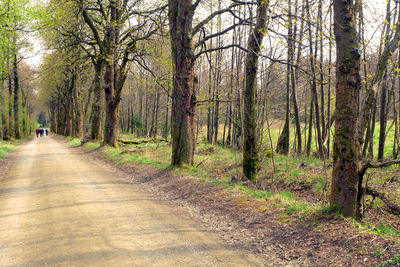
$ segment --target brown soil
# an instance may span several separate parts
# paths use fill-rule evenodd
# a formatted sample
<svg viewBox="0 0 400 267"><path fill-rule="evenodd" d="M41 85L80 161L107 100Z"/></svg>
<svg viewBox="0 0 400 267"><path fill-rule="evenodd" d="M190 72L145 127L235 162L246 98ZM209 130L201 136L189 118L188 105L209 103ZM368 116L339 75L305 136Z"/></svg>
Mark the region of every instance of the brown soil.
<svg viewBox="0 0 400 267"><path fill-rule="evenodd" d="M351 222L329 212L322 212L318 214L312 214L305 218L293 219L282 217L276 209L268 209L268 202L252 199L237 190L227 190L222 186L207 180L175 174L171 171L146 167L131 163L118 164L105 158L100 149L88 150L82 152L103 164L105 163L132 183L141 184L145 189L173 206L182 208L201 221L210 229L216 232L230 244L241 247L258 254L264 255L266 264L268 265L268 255L275 254L281 259L282 266L376 266L381 262L400 254L400 243L398 237L385 237L359 230ZM300 187L305 185L295 185L295 191Z"/></svg>

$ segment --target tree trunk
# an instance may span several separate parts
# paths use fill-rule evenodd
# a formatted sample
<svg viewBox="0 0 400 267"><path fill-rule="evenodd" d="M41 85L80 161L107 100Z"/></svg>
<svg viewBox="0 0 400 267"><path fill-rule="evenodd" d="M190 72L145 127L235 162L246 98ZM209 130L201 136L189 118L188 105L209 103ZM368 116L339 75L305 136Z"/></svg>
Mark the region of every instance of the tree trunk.
<svg viewBox="0 0 400 267"><path fill-rule="evenodd" d="M74 129L74 136L81 138L83 137L83 115L81 102L80 97L80 89L78 85L77 84L77 76L75 73L73 76L74 82L73 89L74 111L74 118L75 122Z"/></svg>
<svg viewBox="0 0 400 267"><path fill-rule="evenodd" d="M307 10L308 25L309 39L310 59L310 63L312 75L312 99L315 106L315 125L317 132L317 143L319 155L320 158L324 158L323 146L322 141L322 137L320 119L320 113L318 101L318 100L317 86L315 64L316 66L315 59L315 55L317 54L317 50L314 54L313 48L312 37L311 25L310 14L310 9L309 0L306 0ZM315 46L315 51L318 47L317 42Z"/></svg>
<svg viewBox="0 0 400 267"><path fill-rule="evenodd" d="M105 113L106 115L104 131L104 143L113 147L118 148L117 137L118 139L119 119L119 109L120 97L119 93L122 88L117 88L117 83L120 83L116 79L117 75L116 71L117 67L116 49L116 45L118 42L118 20L119 10L117 6L118 5L117 1L110 1L110 24L106 31L106 55L104 79L104 83L106 106Z"/></svg>
<svg viewBox="0 0 400 267"><path fill-rule="evenodd" d="M212 95L212 57L210 57L209 62L209 68L208 87L208 96L210 100L213 100L208 104L207 123L207 142L211 144L212 144L213 136L213 132L214 128L213 127L213 117L212 108L214 103L213 102L214 99Z"/></svg>
<svg viewBox="0 0 400 267"><path fill-rule="evenodd" d="M21 137L21 133L20 124L19 119L20 121L19 108L19 97L20 93L19 82L17 56L16 52L15 51L13 62L13 69L14 89L14 103L13 107L14 113L14 135L16 139L20 139Z"/></svg>
<svg viewBox="0 0 400 267"><path fill-rule="evenodd" d="M336 0L334 3L334 28L336 43L336 73L337 79L336 92L335 130L333 152L333 161L332 182L330 200L331 207L338 209L347 217L356 216L358 209L357 199L359 178L358 174L359 164L359 150L357 144L357 125L358 109L357 96L361 87L360 64L361 54L358 49L359 48L356 24L356 5L351 1L342 1Z"/></svg>
<svg viewBox="0 0 400 267"><path fill-rule="evenodd" d="M309 115L308 128L308 135L306 147L306 156L308 157L310 156L312 141L312 134L313 116L314 110L313 99L311 95L310 111Z"/></svg>
<svg viewBox="0 0 400 267"><path fill-rule="evenodd" d="M332 42L329 42L329 48L328 69L328 97L327 110L327 124L330 125L334 122L330 122L331 110L331 89L332 79L331 75L332 65ZM331 134L330 127L327 127L327 145L326 143L327 149L327 153L326 157L329 159L330 158L330 154ZM332 14L333 16L332 8L330 8L329 13L330 20L329 21L329 37L333 39L332 36Z"/></svg>
<svg viewBox="0 0 400 267"><path fill-rule="evenodd" d="M292 18L292 5L291 0L289 0L288 5L289 9L288 18L289 16L288 35L288 48L287 55L288 63L286 67L286 107L285 126L284 126L281 134L278 139L278 143L276 146L276 152L286 155L289 153L290 133L290 93L291 77L293 66L292 68L293 58L292 35L292 22L291 24Z"/></svg>
<svg viewBox="0 0 400 267"><path fill-rule="evenodd" d="M72 136L73 128L73 100L72 96L73 86L74 82L72 80L71 85L68 84L66 100L65 120L65 130L64 135L67 136Z"/></svg>
<svg viewBox="0 0 400 267"><path fill-rule="evenodd" d="M293 109L295 120L296 129L297 141L297 145L296 152L299 156L302 152L302 143L301 128L299 110L297 100L297 94L296 90L297 82L296 72L294 66L291 66L291 79L292 95ZM291 60L292 64L295 64L294 60L295 48L294 40L297 40L297 21L294 25L294 27L293 34L291 40ZM297 0L296 0L295 5L295 15L297 18L298 12L298 4ZM300 38L298 39L302 40L302 33L300 33ZM290 24L292 24L292 19L290 16ZM300 46L299 46L298 50L301 50Z"/></svg>
<svg viewBox="0 0 400 267"><path fill-rule="evenodd" d="M101 95L102 97L101 78L101 74L103 70L104 66L104 61L100 60L98 60L94 66L95 71L95 75L93 83L94 100L92 106L92 112L91 131L91 135L90 135L92 140L101 140L102 136L102 128L101 126L103 110L102 100Z"/></svg>
<svg viewBox="0 0 400 267"><path fill-rule="evenodd" d="M258 148L256 110L256 82L258 59L260 52L260 48L265 32L267 15L268 1L257 0L257 19L255 27L249 38L248 45L248 49L245 66L246 71L244 97L244 109L243 132L243 173L246 178L252 181L255 181L260 162Z"/></svg>
<svg viewBox="0 0 400 267"><path fill-rule="evenodd" d="M104 143L114 147L118 147L117 138L118 134L119 122L119 101L115 104L114 87L114 68L112 60L107 59L106 68L104 77L105 87L105 96L106 102L105 115L106 115L104 131Z"/></svg>
<svg viewBox="0 0 400 267"><path fill-rule="evenodd" d="M322 16L322 0L319 0L318 5L318 25L319 31L318 29L320 48L320 60L319 64L320 80L320 100L321 124L322 140L324 140L327 133L326 134L325 115L325 104L324 83L323 62L324 58L323 47L323 34L322 23L324 18Z"/></svg>
<svg viewBox="0 0 400 267"><path fill-rule="evenodd" d="M386 136L386 112L387 98L388 80L387 75L387 71L386 71L383 78L383 82L381 88L381 96L380 117L380 133L379 137L378 156L378 161L382 160L384 156L384 148Z"/></svg>
<svg viewBox="0 0 400 267"><path fill-rule="evenodd" d="M368 152L369 158L373 159L374 157L374 138L376 122L376 114L377 106L376 108L377 103L375 102L377 101L375 98L371 112L372 114L372 118L370 119L371 123L371 127L370 134L369 139L370 137L369 144L369 150Z"/></svg>
<svg viewBox="0 0 400 267"><path fill-rule="evenodd" d="M0 81L0 106L1 124L2 128L0 129L1 133L1 139L5 140L9 140L10 138L9 127L8 123L7 118L5 107L5 98L3 93L4 87L4 80L2 81Z"/></svg>
<svg viewBox="0 0 400 267"><path fill-rule="evenodd" d="M15 131L13 129L13 120L14 122L13 113L13 92L11 74L9 74L8 77L8 83L9 101L8 120L9 126L8 126L10 138L15 134ZM9 66L7 66L7 69L9 69ZM9 64L8 62L7 65Z"/></svg>
<svg viewBox="0 0 400 267"><path fill-rule="evenodd" d="M172 143L172 165L180 166L184 164L193 165L193 161L195 145L195 108L197 79L194 70L194 58L192 40L192 30L193 10L191 1L169 0L169 26L171 41L173 68L172 116L172 125L171 129Z"/></svg>
<svg viewBox="0 0 400 267"><path fill-rule="evenodd" d="M165 139L169 138L168 137L168 133L169 127L168 123L169 119L169 95L167 95L166 106L165 121L164 126L163 133L162 137Z"/></svg>

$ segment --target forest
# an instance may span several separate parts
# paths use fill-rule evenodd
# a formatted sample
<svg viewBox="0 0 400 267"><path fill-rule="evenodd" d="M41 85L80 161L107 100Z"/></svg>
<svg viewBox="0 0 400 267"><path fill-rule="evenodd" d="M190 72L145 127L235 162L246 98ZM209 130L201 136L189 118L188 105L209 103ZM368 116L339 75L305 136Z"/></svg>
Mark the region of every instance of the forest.
<svg viewBox="0 0 400 267"><path fill-rule="evenodd" d="M226 187L233 187L257 199L267 199L271 209L279 210L289 217L303 218L319 212L329 212L346 219L353 217L361 229L388 236L394 247L399 248L400 180L400 7L399 1L346 0L42 0L0 0L0 140L0 156L15 141L31 136L37 127L48 127L52 134L69 138L71 144L82 146L87 149L101 148L107 158L120 163L133 162L145 168L157 168L209 179ZM395 264L400 262L399 250L394 249L389 256Z"/></svg>

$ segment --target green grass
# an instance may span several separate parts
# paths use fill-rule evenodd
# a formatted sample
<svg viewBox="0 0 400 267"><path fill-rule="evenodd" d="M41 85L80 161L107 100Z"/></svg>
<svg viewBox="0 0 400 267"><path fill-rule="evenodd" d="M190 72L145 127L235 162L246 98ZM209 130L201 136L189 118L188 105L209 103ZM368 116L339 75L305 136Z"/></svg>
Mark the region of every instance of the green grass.
<svg viewBox="0 0 400 267"><path fill-rule="evenodd" d="M302 216L305 214L309 213L314 210L313 209L311 206L304 203L295 202L287 206L285 212L290 215L297 214L301 214Z"/></svg>
<svg viewBox="0 0 400 267"><path fill-rule="evenodd" d="M7 154L14 150L16 147L15 145L9 142L1 141L0 142L0 159L4 158Z"/></svg>
<svg viewBox="0 0 400 267"><path fill-rule="evenodd" d="M72 146L77 146L81 145L82 141L81 143L81 139L77 138L73 138L67 143Z"/></svg>
<svg viewBox="0 0 400 267"><path fill-rule="evenodd" d="M393 226L386 222L381 221L377 224L367 221L361 221L353 219L344 219L346 220L350 223L356 228L360 230L361 233L367 232L376 234L382 236L395 237L399 237L400 235L399 231L393 228Z"/></svg>
<svg viewBox="0 0 400 267"><path fill-rule="evenodd" d="M100 143L96 142L88 142L84 144L84 147L90 149L96 149L100 147L101 145Z"/></svg>
<svg viewBox="0 0 400 267"><path fill-rule="evenodd" d="M270 192L265 190L259 190L251 189L239 183L238 185L237 183L237 188L242 191L249 195L254 197L258 199L263 199L268 198L273 196L274 195Z"/></svg>
<svg viewBox="0 0 400 267"><path fill-rule="evenodd" d="M386 223L381 222L378 226L375 226L375 231L378 235L387 236L392 236L397 237L399 236L399 232L396 230L390 225Z"/></svg>
<svg viewBox="0 0 400 267"><path fill-rule="evenodd" d="M400 254L397 255L393 257L388 260L378 264L378 266L400 266Z"/></svg>
<svg viewBox="0 0 400 267"><path fill-rule="evenodd" d="M112 147L105 147L103 151L103 152L106 157L107 158L113 160L118 160L116 161L121 162L120 156L122 152L119 150Z"/></svg>

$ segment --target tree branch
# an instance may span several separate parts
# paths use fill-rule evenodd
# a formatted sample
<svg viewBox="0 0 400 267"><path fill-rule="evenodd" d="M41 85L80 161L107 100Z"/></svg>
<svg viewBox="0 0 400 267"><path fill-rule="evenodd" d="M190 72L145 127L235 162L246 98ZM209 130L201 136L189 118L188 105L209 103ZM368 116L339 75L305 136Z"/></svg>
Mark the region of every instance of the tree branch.
<svg viewBox="0 0 400 267"><path fill-rule="evenodd" d="M359 171L359 176L362 177L369 168L381 168L386 167L397 164L400 164L400 160L391 160L393 161L379 162L374 162L368 161L364 163L361 167Z"/></svg>
<svg viewBox="0 0 400 267"><path fill-rule="evenodd" d="M377 197L381 199L387 206L390 209L391 213L398 215L400 214L400 206L396 204L387 198L384 194L372 189L368 187L366 187L364 192L369 195L373 196L374 198Z"/></svg>
<svg viewBox="0 0 400 267"><path fill-rule="evenodd" d="M202 55L202 54L219 50L227 49L231 48L236 47L246 52L247 52L247 49L237 44L233 44L222 47L217 47L208 49L201 51L194 56L195 60Z"/></svg>
<svg viewBox="0 0 400 267"><path fill-rule="evenodd" d="M232 8L239 5L238 3L233 3L227 8L219 10L211 14L205 19L202 21L197 25L193 28L192 34L194 35L198 33L202 27L203 27L216 16L222 14L226 12L230 12Z"/></svg>

